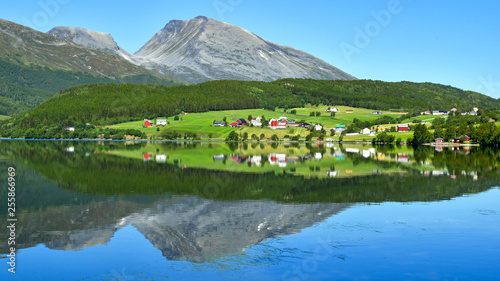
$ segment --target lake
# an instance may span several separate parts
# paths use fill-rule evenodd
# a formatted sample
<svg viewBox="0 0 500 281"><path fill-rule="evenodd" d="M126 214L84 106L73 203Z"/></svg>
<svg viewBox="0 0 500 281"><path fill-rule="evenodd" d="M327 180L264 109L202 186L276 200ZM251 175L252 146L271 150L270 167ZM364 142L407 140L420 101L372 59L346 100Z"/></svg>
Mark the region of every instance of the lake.
<svg viewBox="0 0 500 281"><path fill-rule="evenodd" d="M306 144L242 143L0 141L0 169L2 230L0 234L1 256L0 280L339 280L500 280L500 204L499 175L500 151L488 148L447 147L363 146L322 143ZM8 210L8 199L14 197L16 210ZM9 194L8 185L15 181L15 194ZM16 172L9 176L9 167ZM15 246L15 256L9 252ZM8 230L13 223L16 230Z"/></svg>

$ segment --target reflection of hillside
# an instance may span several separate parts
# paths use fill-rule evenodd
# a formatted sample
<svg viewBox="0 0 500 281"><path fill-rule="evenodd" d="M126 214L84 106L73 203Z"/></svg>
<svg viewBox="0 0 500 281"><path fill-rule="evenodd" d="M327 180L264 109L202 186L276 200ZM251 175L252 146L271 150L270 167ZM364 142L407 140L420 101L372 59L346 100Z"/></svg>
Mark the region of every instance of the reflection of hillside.
<svg viewBox="0 0 500 281"><path fill-rule="evenodd" d="M39 206L35 209L23 212L18 218L17 226L19 235L16 241L17 249L29 248L41 243L51 249L62 250L76 250L88 247L107 244L117 231L123 226L132 224L168 259L177 260L202 261L236 254L271 237L292 234L323 220L349 206L345 204L326 203L318 204L289 205L268 201L216 201L194 197L137 196L125 200L117 196L97 197L84 204ZM48 191L57 192L57 187L44 185L22 195L29 201L35 201L38 192ZM0 232L1 248L6 250L7 232ZM72 193L72 197L78 199L79 195ZM3 255L8 251L2 250ZM64 194L69 192L61 190Z"/></svg>
<svg viewBox="0 0 500 281"><path fill-rule="evenodd" d="M297 170L290 169L279 173L261 173L189 168L179 164L144 162L141 155L139 159L115 156L104 153L88 153L89 149L97 152L107 149L114 151L129 151L132 155L148 147L142 143L131 147L118 143L111 143L107 146L85 143L74 143L75 153L67 153L64 149L67 143L36 142L33 146L20 142L7 147L13 155L20 158L42 175L56 182L67 191L76 191L82 194L107 196L113 195L148 194L169 194L186 195L219 200L253 200L268 199L280 202L309 203L323 202L330 203L402 201L427 201L447 199L467 193L480 192L498 184L497 158L487 150L460 156L438 153L433 155L433 150L415 151L414 157L417 163L426 163L433 156L434 167L446 166L448 171L454 171L455 177L428 177L420 173L419 166L409 165L406 173L391 174L394 163L379 162L377 169L371 170L369 175L346 178L336 177L334 171L349 172L346 167L341 171L338 165L327 165L328 171L313 165L304 166L305 171L328 173L334 178L319 178L296 175ZM350 159L351 168L355 170L377 160L376 156L367 159L360 154L347 155ZM477 171L477 182L468 176L470 170ZM196 149L186 148L186 154L196 154ZM256 158L263 166L268 157ZM209 155L209 161L214 164L213 156ZM304 159L315 164L314 160ZM249 166L245 164L236 164L242 166ZM393 153L395 160L398 155Z"/></svg>

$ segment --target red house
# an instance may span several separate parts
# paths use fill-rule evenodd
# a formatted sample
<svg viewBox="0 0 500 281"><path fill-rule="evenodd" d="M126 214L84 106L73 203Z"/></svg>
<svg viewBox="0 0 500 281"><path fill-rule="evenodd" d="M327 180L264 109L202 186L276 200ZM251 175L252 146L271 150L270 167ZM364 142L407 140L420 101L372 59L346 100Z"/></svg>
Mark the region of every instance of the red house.
<svg viewBox="0 0 500 281"><path fill-rule="evenodd" d="M241 125L241 124L235 121L231 123L230 126L233 127L240 127Z"/></svg>
<svg viewBox="0 0 500 281"><path fill-rule="evenodd" d="M441 138L438 138L434 140L436 141L434 142L438 143L442 143L445 141Z"/></svg>
<svg viewBox="0 0 500 281"><path fill-rule="evenodd" d="M409 127L408 124L399 124L398 127L398 132L405 132L409 131Z"/></svg>
<svg viewBox="0 0 500 281"><path fill-rule="evenodd" d="M152 126L152 122L151 121L146 119L144 123L144 126L147 127Z"/></svg>

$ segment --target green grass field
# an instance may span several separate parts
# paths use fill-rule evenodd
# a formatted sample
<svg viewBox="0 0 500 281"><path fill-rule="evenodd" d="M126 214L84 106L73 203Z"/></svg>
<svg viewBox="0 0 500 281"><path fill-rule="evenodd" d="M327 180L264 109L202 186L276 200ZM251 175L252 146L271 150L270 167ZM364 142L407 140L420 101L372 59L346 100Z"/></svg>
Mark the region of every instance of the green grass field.
<svg viewBox="0 0 500 281"><path fill-rule="evenodd" d="M2 121L11 118L9 116L1 115L0 116L0 121Z"/></svg>
<svg viewBox="0 0 500 281"><path fill-rule="evenodd" d="M223 127L213 127L212 125L214 120L222 120L226 116L226 122L230 123L240 118L247 120L249 115L256 116L264 116L268 120L272 118L286 117L292 120L303 121L314 124L319 123L323 125L325 130L333 128L337 125L348 125L352 123L354 118L364 121L371 121L382 117L383 115L371 114L375 110L342 106L336 107L340 110L333 119L327 111L328 106L324 106L314 107L310 106L305 108L295 108L297 114L284 113L283 110L272 111L260 109L216 111L201 113L191 113L179 116L181 120L176 120L172 117L167 118L169 124L166 126L154 126L147 128L143 128L143 120L124 123L108 126L108 128L125 129L137 129L146 133L148 137L157 137L164 131L175 131L183 134L188 133L195 133L203 139L208 139L210 133L213 139L224 139L233 131L240 133L248 133L250 139L253 133L258 136L264 134L266 138L270 138L274 134L281 138L287 135L296 135L300 134L302 138L309 134L308 130L296 127L275 130L268 128L253 127L247 126L239 128ZM370 140L374 137L360 135L358 136L346 136L343 140ZM397 139L400 136L403 141L410 137L413 133L394 133ZM407 121L432 119L432 116L419 116ZM405 113L383 112L397 118ZM321 116L309 116L309 112L317 112L321 112ZM346 110L353 110L353 113L346 113Z"/></svg>

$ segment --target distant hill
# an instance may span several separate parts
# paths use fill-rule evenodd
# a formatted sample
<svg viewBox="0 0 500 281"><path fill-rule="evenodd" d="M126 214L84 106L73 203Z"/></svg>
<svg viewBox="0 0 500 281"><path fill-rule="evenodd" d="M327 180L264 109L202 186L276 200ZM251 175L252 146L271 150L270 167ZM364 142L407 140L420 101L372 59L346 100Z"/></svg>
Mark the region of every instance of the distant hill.
<svg viewBox="0 0 500 281"><path fill-rule="evenodd" d="M146 69L131 63L118 55L87 48L77 44L43 33L34 30L24 26L0 19L0 85L0 98L4 102L0 102L0 112L10 115L18 114L27 108L32 108L48 97L46 90L54 94L61 90L72 86L90 83L135 83L139 84L158 83L169 85L178 85L183 83L177 80ZM12 103L18 106L7 106Z"/></svg>
<svg viewBox="0 0 500 281"><path fill-rule="evenodd" d="M160 85L127 85L103 84L85 85L71 88L41 104L26 116L22 116L7 122L14 122L24 128L31 128L43 125L48 126L87 122L95 124L109 124L162 116L173 116L181 111L199 112L234 109L266 108L273 110L277 107L288 108L301 107L307 104L343 105L368 108L379 110L398 109L409 111L422 111L430 108L448 110L454 107L462 111L469 110L474 106L484 109L493 109L499 105L499 101L484 95L438 84L401 82L395 83L366 80L345 81L341 80L332 81L304 79L286 79L272 82L252 82L223 80L206 82L197 85L168 87Z"/></svg>

